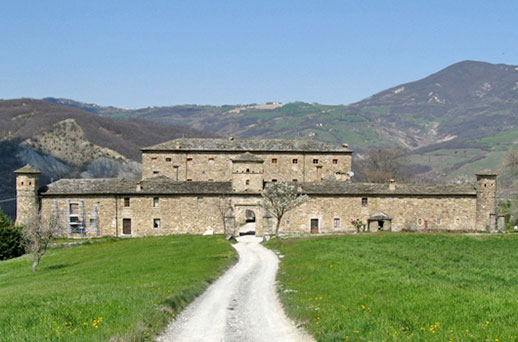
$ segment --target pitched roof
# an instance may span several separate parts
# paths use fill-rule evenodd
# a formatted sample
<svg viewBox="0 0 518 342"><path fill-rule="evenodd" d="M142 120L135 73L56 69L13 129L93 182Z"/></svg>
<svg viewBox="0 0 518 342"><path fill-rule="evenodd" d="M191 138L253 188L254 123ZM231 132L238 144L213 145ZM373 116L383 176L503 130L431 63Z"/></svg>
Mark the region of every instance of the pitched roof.
<svg viewBox="0 0 518 342"><path fill-rule="evenodd" d="M265 161L264 160L248 152L246 152L244 153L239 155L232 159L233 162L247 162L262 163Z"/></svg>
<svg viewBox="0 0 518 342"><path fill-rule="evenodd" d="M149 147L143 148L142 151L208 151L260 152L327 152L353 152L347 147L342 147L329 144L315 140L301 139L219 139L197 138L180 138Z"/></svg>
<svg viewBox="0 0 518 342"><path fill-rule="evenodd" d="M42 195L114 195L118 194L122 195L127 194L222 194L231 192L232 187L230 182L179 182L163 177L151 178L140 181L130 181L118 179L62 179L50 184L42 191ZM141 183L141 190L137 192L137 184Z"/></svg>
<svg viewBox="0 0 518 342"><path fill-rule="evenodd" d="M309 195L342 195L384 195L415 196L437 196L441 195L464 196L475 196L476 192L475 188L471 186L461 185L433 184L396 184L396 190L390 190L388 184L368 183L357 183L334 181L327 181L318 183L300 183L300 191Z"/></svg>
<svg viewBox="0 0 518 342"><path fill-rule="evenodd" d="M495 171L488 169L486 169L476 173L477 176L496 176L498 175Z"/></svg>
<svg viewBox="0 0 518 342"><path fill-rule="evenodd" d="M38 174L41 172L29 164L26 164L26 165L19 169L14 171L14 173L19 174Z"/></svg>

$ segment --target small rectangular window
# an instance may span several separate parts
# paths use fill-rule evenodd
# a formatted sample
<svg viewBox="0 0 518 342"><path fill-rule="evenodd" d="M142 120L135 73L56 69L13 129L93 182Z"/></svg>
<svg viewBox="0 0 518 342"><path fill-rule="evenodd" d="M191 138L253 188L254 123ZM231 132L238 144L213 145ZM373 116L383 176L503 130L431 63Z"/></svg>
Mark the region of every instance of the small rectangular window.
<svg viewBox="0 0 518 342"><path fill-rule="evenodd" d="M246 181L245 179L245 185L249 185L250 183L251 182L247 179Z"/></svg>
<svg viewBox="0 0 518 342"><path fill-rule="evenodd" d="M130 199L129 197L125 197L124 200L124 207L129 207L130 205Z"/></svg>
<svg viewBox="0 0 518 342"><path fill-rule="evenodd" d="M170 158L166 158L165 160L166 162L170 162L173 160Z"/></svg>
<svg viewBox="0 0 518 342"><path fill-rule="evenodd" d="M297 158L293 158L295 159L292 159L292 163L294 164L297 164L298 163L298 159Z"/></svg>
<svg viewBox="0 0 518 342"><path fill-rule="evenodd" d="M159 207L159 197L154 197L153 200L153 207Z"/></svg>
<svg viewBox="0 0 518 342"><path fill-rule="evenodd" d="M89 220L90 227L91 226L96 226L96 220L92 218Z"/></svg>
<svg viewBox="0 0 518 342"><path fill-rule="evenodd" d="M362 202L361 203L362 207L367 207L368 205L368 199L366 198L362 198Z"/></svg>
<svg viewBox="0 0 518 342"><path fill-rule="evenodd" d="M70 215L79 215L79 204L77 203L70 203L69 207Z"/></svg>
<svg viewBox="0 0 518 342"><path fill-rule="evenodd" d="M186 181L192 181L192 179L188 178L190 179L186 179Z"/></svg>
<svg viewBox="0 0 518 342"><path fill-rule="evenodd" d="M187 162L191 162L193 159L194 158L189 158L191 157L187 158Z"/></svg>
<svg viewBox="0 0 518 342"><path fill-rule="evenodd" d="M158 175L160 171L158 170L153 170L153 174L156 175Z"/></svg>
<svg viewBox="0 0 518 342"><path fill-rule="evenodd" d="M153 228L155 229L159 229L161 225L161 220L157 218L153 219Z"/></svg>
<svg viewBox="0 0 518 342"><path fill-rule="evenodd" d="M156 161L157 159L157 157L152 157L151 159L152 161Z"/></svg>
<svg viewBox="0 0 518 342"><path fill-rule="evenodd" d="M313 164L318 164L319 160L317 159L313 159L312 163L313 161Z"/></svg>
<svg viewBox="0 0 518 342"><path fill-rule="evenodd" d="M298 182L298 179L292 179L292 182Z"/></svg>
<svg viewBox="0 0 518 342"><path fill-rule="evenodd" d="M276 164L278 160L276 159L278 158L272 158L272 163L275 164Z"/></svg>
<svg viewBox="0 0 518 342"><path fill-rule="evenodd" d="M333 159L332 162L334 164L338 164L338 159Z"/></svg>
<svg viewBox="0 0 518 342"><path fill-rule="evenodd" d="M272 182L277 182L277 179L272 179Z"/></svg>
<svg viewBox="0 0 518 342"><path fill-rule="evenodd" d="M215 158L212 157L208 158L208 160L209 162L213 162L215 160L213 159Z"/></svg>
<svg viewBox="0 0 518 342"><path fill-rule="evenodd" d="M340 218L334 218L334 228L339 228L340 226Z"/></svg>

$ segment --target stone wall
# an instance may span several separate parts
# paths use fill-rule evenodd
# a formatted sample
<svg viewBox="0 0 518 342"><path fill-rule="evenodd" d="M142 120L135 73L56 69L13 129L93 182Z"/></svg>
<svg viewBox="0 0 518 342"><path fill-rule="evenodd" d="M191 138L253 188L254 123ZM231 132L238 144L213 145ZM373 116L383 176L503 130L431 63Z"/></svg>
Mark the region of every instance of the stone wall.
<svg viewBox="0 0 518 342"><path fill-rule="evenodd" d="M281 223L281 232L288 233L310 233L310 219L319 219L319 232L323 233L344 232L353 232L356 228L350 223L350 218L359 219L366 224L369 217L379 212L386 214L391 218L392 231L400 231L404 229L415 230L433 229L454 230L475 230L476 204L476 196L456 197L328 197L319 197L311 196L309 200L294 210L286 214ZM367 198L367 205L362 207L362 198ZM334 218L339 219L339 226L335 227Z"/></svg>
<svg viewBox="0 0 518 342"><path fill-rule="evenodd" d="M240 224L244 224L246 209L253 210L257 219L256 226L256 234L272 233L276 219L264 220L265 212L260 206L261 198L260 194L219 196L159 196L137 195L129 197L129 207L124 196L45 197L42 201L42 221L48 220L53 210L58 210L66 236L81 236L80 232L70 234L69 216L71 203L78 203L81 210L80 217L84 222L85 236L123 236L123 219L131 219L131 234L126 235L133 237L155 235L180 234L201 234L210 228L217 234L224 233L223 219L218 207L219 201L231 202L237 230ZM364 224L373 214L384 213L391 219L392 231L411 230L473 230L476 226L476 196L374 196L370 197L352 196L317 196L313 195L303 204L284 216L281 226L281 233L310 233L310 219L318 219L318 232L325 233L354 232L354 226L349 222L351 218L360 219ZM156 218L160 220L157 226Z"/></svg>
<svg viewBox="0 0 518 342"><path fill-rule="evenodd" d="M162 175L178 181L230 181L232 177L232 164L231 160L241 153L225 152L199 152L195 153L185 152L144 152L142 156L142 166L143 178L147 178ZM264 181L270 181L274 180L291 182L295 180L299 182L314 182L323 179L337 179L336 173L345 174L351 170L351 153L285 153L257 152L253 154L264 160Z"/></svg>

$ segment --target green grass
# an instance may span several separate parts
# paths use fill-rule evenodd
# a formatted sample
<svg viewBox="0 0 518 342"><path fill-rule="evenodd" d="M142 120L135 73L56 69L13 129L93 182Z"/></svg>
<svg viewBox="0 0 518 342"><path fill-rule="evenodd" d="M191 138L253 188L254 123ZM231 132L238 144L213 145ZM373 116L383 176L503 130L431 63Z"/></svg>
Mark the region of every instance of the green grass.
<svg viewBox="0 0 518 342"><path fill-rule="evenodd" d="M517 317L518 307L518 235L485 235L481 236L434 234L382 234L321 238L282 240L272 240L267 245L284 255L278 276L280 283L279 293L289 315L296 320L304 323L318 341L518 341Z"/></svg>
<svg viewBox="0 0 518 342"><path fill-rule="evenodd" d="M36 275L30 272L31 259L27 256L0 262L0 341L136 341L149 340L152 335L160 332L179 310L203 291L222 271L236 260L236 254L222 236L168 236L118 240L110 239L76 247L51 249L44 258Z"/></svg>

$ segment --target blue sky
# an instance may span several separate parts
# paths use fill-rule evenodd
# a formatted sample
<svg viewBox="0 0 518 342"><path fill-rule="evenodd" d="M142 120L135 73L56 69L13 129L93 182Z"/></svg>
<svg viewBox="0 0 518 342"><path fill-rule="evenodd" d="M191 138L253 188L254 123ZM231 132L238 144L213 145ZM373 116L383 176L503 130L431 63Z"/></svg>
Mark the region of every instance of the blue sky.
<svg viewBox="0 0 518 342"><path fill-rule="evenodd" d="M421 78L452 64L466 59L518 65L518 1L335 1L331 0L309 1L217 1L64 1L14 1L2 0L0 16L0 98L35 97L65 97L87 102L135 108L156 105L191 104L241 104L271 101L304 101L331 104L346 104L357 101L389 87Z"/></svg>

